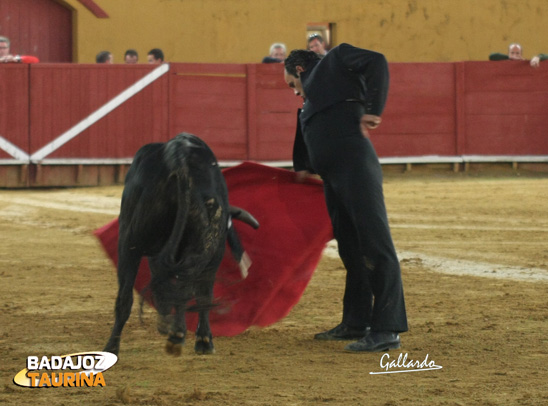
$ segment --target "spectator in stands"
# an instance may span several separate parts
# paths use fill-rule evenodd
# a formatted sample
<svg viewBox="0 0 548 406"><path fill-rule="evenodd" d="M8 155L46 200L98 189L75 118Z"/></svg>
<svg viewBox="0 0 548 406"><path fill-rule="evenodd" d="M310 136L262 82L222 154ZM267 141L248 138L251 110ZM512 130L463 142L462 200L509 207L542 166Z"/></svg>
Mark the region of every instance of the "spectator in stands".
<svg viewBox="0 0 548 406"><path fill-rule="evenodd" d="M164 62L164 54L162 50L158 48L154 48L149 51L147 55L147 60L149 64L160 64Z"/></svg>
<svg viewBox="0 0 548 406"><path fill-rule="evenodd" d="M101 64L113 64L113 55L108 51L100 51L96 56L96 63Z"/></svg>
<svg viewBox="0 0 548 406"><path fill-rule="evenodd" d="M136 50L132 49L127 49L124 56L124 62L127 64L137 64L138 62L138 53Z"/></svg>
<svg viewBox="0 0 548 406"><path fill-rule="evenodd" d="M500 53L493 53L489 55L489 60L493 61L506 60L524 60L522 53L522 48L520 44L516 43L513 43L509 45L508 55ZM548 59L548 54L539 54L535 56L530 60L530 65L533 67L539 67L541 61Z"/></svg>
<svg viewBox="0 0 548 406"><path fill-rule="evenodd" d="M262 63L279 63L284 61L286 57L286 48L285 44L281 43L273 43L270 48L269 56L267 56L263 58Z"/></svg>
<svg viewBox="0 0 548 406"><path fill-rule="evenodd" d="M0 36L0 63L25 63L30 64L39 62L38 58L34 56L24 55L14 55L10 54L10 39L4 36Z"/></svg>
<svg viewBox="0 0 548 406"><path fill-rule="evenodd" d="M322 56L326 55L327 51L325 47L325 42L322 36L318 34L313 34L309 36L308 41L307 49L313 51Z"/></svg>

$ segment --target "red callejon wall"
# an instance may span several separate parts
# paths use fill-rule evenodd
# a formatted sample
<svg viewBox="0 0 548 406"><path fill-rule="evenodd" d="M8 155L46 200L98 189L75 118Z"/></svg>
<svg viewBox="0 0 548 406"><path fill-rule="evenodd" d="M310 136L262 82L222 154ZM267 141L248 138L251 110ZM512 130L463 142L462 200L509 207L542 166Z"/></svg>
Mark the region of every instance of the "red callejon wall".
<svg viewBox="0 0 548 406"><path fill-rule="evenodd" d="M247 159L248 155L247 112L247 87L246 66L238 64L223 65L219 64L171 64L170 72L171 90L171 118L170 133L174 135L181 132L190 132L203 138L222 159L237 160Z"/></svg>
<svg viewBox="0 0 548 406"><path fill-rule="evenodd" d="M248 103L249 113L249 132L250 136L249 153L256 160L289 160L291 156L297 120L297 111L302 105L302 98L295 96L293 91L289 89L283 79L283 69L277 64L252 64L248 66L249 90Z"/></svg>
<svg viewBox="0 0 548 406"><path fill-rule="evenodd" d="M194 133L206 141L221 161L247 160L266 161L291 161L297 110L303 102L284 84L282 64L177 64L156 66L49 64L0 66L0 167L5 167L14 157L8 153L10 143L29 155L31 179L26 183L52 185L61 180L48 181L48 171L53 172L52 165L84 165L129 162L139 147L150 142L165 141L183 131ZM535 70L525 62L506 61L500 62L420 63L396 63L390 65L391 82L389 95L381 126L371 134L380 158L437 156L458 157L473 155L494 156L548 156L548 63ZM112 104L130 91L131 95L114 108ZM56 177L62 176L62 170L56 169ZM70 176L81 177L81 172Z"/></svg>
<svg viewBox="0 0 548 406"><path fill-rule="evenodd" d="M30 122L29 117L29 71L27 67L16 64L4 64L0 70L0 137L6 140L17 147L25 151L29 151L29 126ZM0 159L15 159L12 157L0 148Z"/></svg>
<svg viewBox="0 0 548 406"><path fill-rule="evenodd" d="M32 85L32 92L30 100L30 127L31 137L30 152L35 152L91 115L127 88L152 71L154 67L147 65L111 65L39 64L31 68L30 80ZM132 157L141 145L147 142L164 141L170 138L167 131L169 101L168 77L164 76L142 90L45 158L121 158Z"/></svg>
<svg viewBox="0 0 548 406"><path fill-rule="evenodd" d="M283 69L282 65L262 64L171 64L170 75L172 93L171 98L171 133L176 134L183 131L194 133L204 139L213 149L221 160L287 160L291 152L298 108L302 105L302 100L294 96L283 80Z"/></svg>
<svg viewBox="0 0 548 406"><path fill-rule="evenodd" d="M458 154L456 147L456 90L455 63L395 63L389 65L390 77L390 88L381 126L376 130L371 132L371 137L379 156L391 157L425 155L443 155L450 156Z"/></svg>
<svg viewBox="0 0 548 406"><path fill-rule="evenodd" d="M469 62L464 64L465 76L464 83L465 105L465 149L467 154L490 155L535 155L548 154L548 67L546 63L538 69L531 68L527 62L515 61L505 61L496 63Z"/></svg>

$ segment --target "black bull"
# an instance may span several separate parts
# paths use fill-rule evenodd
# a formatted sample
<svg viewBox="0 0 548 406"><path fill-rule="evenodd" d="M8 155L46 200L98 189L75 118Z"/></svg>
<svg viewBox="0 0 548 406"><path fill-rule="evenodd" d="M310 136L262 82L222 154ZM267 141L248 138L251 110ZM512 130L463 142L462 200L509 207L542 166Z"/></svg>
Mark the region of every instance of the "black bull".
<svg viewBox="0 0 548 406"><path fill-rule="evenodd" d="M223 258L227 241L243 273L247 271L248 261L235 230L231 225L231 217L244 221L257 229L259 223L244 210L229 206L226 184L214 154L204 142L194 135L182 133L166 143L147 144L138 151L126 177L119 219L118 264L118 278L119 288L115 306L115 321L110 338L104 350L118 355L122 330L130 315L133 302L133 288L142 257L147 255L151 272L150 287L158 314L158 329L161 334L168 334L166 352L179 355L186 333L185 311L188 303L193 297L196 301L194 308L199 312L199 322L196 332L195 352L202 354L214 353L214 349L209 322L209 311L212 306L213 287L216 273Z"/></svg>

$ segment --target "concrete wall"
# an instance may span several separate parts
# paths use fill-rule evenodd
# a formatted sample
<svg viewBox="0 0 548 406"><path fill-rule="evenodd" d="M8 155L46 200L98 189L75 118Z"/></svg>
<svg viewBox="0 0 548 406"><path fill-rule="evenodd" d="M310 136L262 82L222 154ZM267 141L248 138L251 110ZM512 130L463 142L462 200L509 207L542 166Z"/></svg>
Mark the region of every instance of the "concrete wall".
<svg viewBox="0 0 548 406"><path fill-rule="evenodd" d="M75 38L76 44L75 57L77 62L92 63L98 51L106 49L114 53L116 62L122 62L124 51L128 48L137 48L143 62L149 49L159 47L164 50L167 60L175 62L238 63L259 62L267 53L271 42L283 42L291 49L304 47L306 43L306 24L314 22L330 22L336 24L334 39L336 43L346 42L383 52L391 62L434 62L476 60L486 60L490 52L506 52L509 42L521 42L527 59L539 53L548 53L547 0L316 0L312 1L292 0L94 0L110 17L102 19L96 17L76 0L63 0L76 10Z"/></svg>

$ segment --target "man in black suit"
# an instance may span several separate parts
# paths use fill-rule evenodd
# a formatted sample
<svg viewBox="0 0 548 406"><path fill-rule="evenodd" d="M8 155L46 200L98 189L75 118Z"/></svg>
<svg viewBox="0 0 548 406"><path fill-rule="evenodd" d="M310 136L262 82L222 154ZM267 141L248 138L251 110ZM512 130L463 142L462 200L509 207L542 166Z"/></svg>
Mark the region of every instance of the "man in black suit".
<svg viewBox="0 0 548 406"><path fill-rule="evenodd" d="M342 322L332 329L315 335L316 340L360 340L346 346L345 350L352 352L377 352L401 347L399 334L408 330L400 268L390 232L382 188L382 170L375 151L369 139L368 130L378 127L386 100L389 82L388 66L385 57L379 53L354 47L348 44L340 44L323 57L309 50L293 50L285 61L285 81L304 102L299 116L294 151L294 168L301 177L309 173L318 173L323 180L326 201L339 249L339 254L347 270Z"/></svg>

